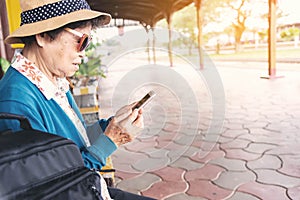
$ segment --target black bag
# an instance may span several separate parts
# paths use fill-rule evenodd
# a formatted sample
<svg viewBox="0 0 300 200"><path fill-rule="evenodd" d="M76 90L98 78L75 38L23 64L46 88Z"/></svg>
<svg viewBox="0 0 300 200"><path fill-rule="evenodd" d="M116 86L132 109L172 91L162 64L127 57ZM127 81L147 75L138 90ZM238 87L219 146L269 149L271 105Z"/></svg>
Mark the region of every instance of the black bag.
<svg viewBox="0 0 300 200"><path fill-rule="evenodd" d="M69 140L59 136L34 130L32 129L28 120L24 117L4 113L0 113L0 119L16 119L20 121L20 125L24 130L16 132L9 130L0 133L0 170L1 174L0 187L0 200L13 199L23 199L38 200L45 199L66 200L70 199L75 200L102 200L101 193L100 177L98 173L90 170L84 166L83 160L80 152L76 144Z"/></svg>

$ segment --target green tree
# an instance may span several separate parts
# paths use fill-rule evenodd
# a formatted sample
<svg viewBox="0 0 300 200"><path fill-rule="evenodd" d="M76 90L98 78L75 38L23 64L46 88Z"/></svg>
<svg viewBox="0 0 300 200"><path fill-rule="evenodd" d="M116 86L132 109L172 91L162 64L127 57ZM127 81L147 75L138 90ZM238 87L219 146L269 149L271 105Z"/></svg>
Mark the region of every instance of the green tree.
<svg viewBox="0 0 300 200"><path fill-rule="evenodd" d="M232 25L234 32L235 44L235 48L236 52L240 51L241 45L241 39L243 34L246 29L246 22L247 18L251 16L252 9L253 9L251 5L251 0L224 0L224 2L223 7L228 8L229 8L229 12L232 12L234 15L234 20L232 21Z"/></svg>
<svg viewBox="0 0 300 200"><path fill-rule="evenodd" d="M85 86L87 85L90 79L90 77L96 76L100 76L105 77L105 75L101 68L100 69L101 64L101 60L99 55L96 55L95 51L100 44L98 43L91 43L90 45L85 51L86 56L82 63L79 65L79 69L75 74L74 76L82 80L82 85Z"/></svg>
<svg viewBox="0 0 300 200"><path fill-rule="evenodd" d="M189 49L189 54L191 54L191 50L197 43L197 31L198 31L197 27L196 8L194 4L190 4L190 5L175 13L174 14L172 18L172 25L173 29L181 33L182 33L183 37L177 40L175 44L179 46L181 44L185 46ZM214 21L221 21L220 17L218 17L218 13L215 8L221 5L219 0L201 0L201 7L202 23L202 27ZM167 25L166 20L162 20L156 25L167 28ZM208 39L207 35L206 34L205 37L207 41Z"/></svg>
<svg viewBox="0 0 300 200"><path fill-rule="evenodd" d="M4 73L5 73L10 65L10 62L7 60L3 58L0 58L0 65Z"/></svg>
<svg viewBox="0 0 300 200"><path fill-rule="evenodd" d="M292 27L290 28L289 28L285 30L283 30L280 34L281 38L286 41L291 41L295 39L295 37L299 37L300 29L296 27Z"/></svg>
<svg viewBox="0 0 300 200"><path fill-rule="evenodd" d="M258 35L261 41L265 41L265 40L268 36L268 29L264 30L260 31L259 30Z"/></svg>
<svg viewBox="0 0 300 200"><path fill-rule="evenodd" d="M193 5L189 5L181 11L173 15L173 28L177 31L179 31L183 36L178 40L189 49L189 54L191 54L192 48L196 46L195 45L197 40L196 29L196 11L194 6Z"/></svg>

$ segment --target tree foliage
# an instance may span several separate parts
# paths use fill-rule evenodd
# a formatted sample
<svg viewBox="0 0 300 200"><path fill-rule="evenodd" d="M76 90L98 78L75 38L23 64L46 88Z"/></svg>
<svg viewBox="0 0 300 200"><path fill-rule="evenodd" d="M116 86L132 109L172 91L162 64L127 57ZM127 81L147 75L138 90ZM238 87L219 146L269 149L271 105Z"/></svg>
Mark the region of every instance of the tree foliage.
<svg viewBox="0 0 300 200"><path fill-rule="evenodd" d="M85 55L86 55L82 62L79 66L79 70L75 73L74 78L78 80L80 79L81 81L81 85L85 86L88 85L89 82L91 77L99 76L103 77L107 77L105 76L105 72L101 69L101 60L99 55L95 52L98 46L100 46L100 44L98 43L91 43L87 49L85 51Z"/></svg>
<svg viewBox="0 0 300 200"><path fill-rule="evenodd" d="M239 51L242 38L246 30L252 31L252 33L261 31L260 35L262 39L266 36L265 33L267 26L269 12L268 7L268 0L201 0L201 5L202 25L206 32L203 38L207 41L212 38L216 38L220 35L225 34L230 38L234 35L236 51ZM172 22L172 26L175 30L179 31L190 38L195 44L197 40L197 32L196 9L195 5L191 3L191 5L174 14ZM278 19L286 15L278 8L276 14ZM225 43L230 41L220 42ZM159 25L164 24L160 22ZM164 27L168 27L165 24ZM184 40L182 43L186 43Z"/></svg>
<svg viewBox="0 0 300 200"><path fill-rule="evenodd" d="M5 73L10 65L10 62L9 61L5 59L0 57L0 65L4 73Z"/></svg>
<svg viewBox="0 0 300 200"><path fill-rule="evenodd" d="M287 29L286 29L281 32L280 34L281 38L287 41L291 41L292 40L296 38L294 37L299 37L300 29L296 27L292 27Z"/></svg>

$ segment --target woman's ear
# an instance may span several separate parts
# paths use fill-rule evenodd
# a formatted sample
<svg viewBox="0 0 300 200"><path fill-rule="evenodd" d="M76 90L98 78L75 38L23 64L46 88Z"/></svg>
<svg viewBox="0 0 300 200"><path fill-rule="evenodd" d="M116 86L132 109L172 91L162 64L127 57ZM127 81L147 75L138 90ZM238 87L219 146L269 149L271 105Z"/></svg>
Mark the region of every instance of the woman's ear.
<svg viewBox="0 0 300 200"><path fill-rule="evenodd" d="M37 44L39 47L43 47L46 43L49 38L49 37L48 35L44 33L39 33L41 34L36 34L35 36Z"/></svg>

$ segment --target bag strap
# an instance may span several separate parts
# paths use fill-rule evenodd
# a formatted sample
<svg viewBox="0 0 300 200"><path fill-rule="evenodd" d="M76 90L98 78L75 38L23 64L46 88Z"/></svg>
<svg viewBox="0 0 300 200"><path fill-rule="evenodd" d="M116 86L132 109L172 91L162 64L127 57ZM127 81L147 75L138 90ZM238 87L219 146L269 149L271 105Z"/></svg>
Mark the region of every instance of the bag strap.
<svg viewBox="0 0 300 200"><path fill-rule="evenodd" d="M33 130L33 129L29 121L25 116L19 115L8 113L0 113L0 119L14 119L19 121L20 123L20 127L25 130Z"/></svg>

